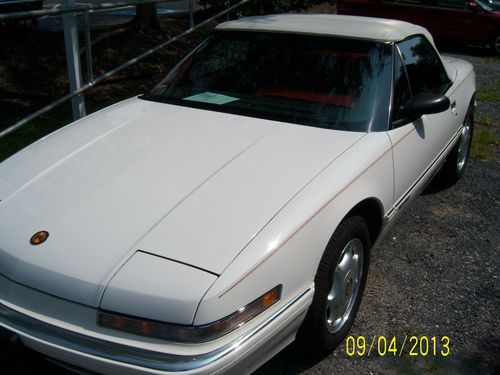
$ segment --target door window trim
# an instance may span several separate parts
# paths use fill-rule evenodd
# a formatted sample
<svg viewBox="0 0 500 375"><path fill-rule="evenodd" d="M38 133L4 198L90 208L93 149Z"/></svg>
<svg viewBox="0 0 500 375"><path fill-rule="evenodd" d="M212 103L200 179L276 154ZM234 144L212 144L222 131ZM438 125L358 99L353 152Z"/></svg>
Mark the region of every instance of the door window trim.
<svg viewBox="0 0 500 375"><path fill-rule="evenodd" d="M398 53L401 62L404 69L404 74L405 74L411 98L413 98L414 94L408 74L406 66L400 49L399 44L411 39L419 37L423 38L431 47L434 52L439 64L444 72L447 80L447 84L443 90L442 95L446 95L446 94L452 86L453 83L448 75L447 71L444 65L440 55L436 48L434 44L429 41L425 35L421 34L414 34L402 40L393 43L393 69L391 95L391 104L389 119L389 129L391 130L408 124L412 122L411 119L402 119L394 121L393 118L394 109L393 104L394 104L395 86L396 53Z"/></svg>

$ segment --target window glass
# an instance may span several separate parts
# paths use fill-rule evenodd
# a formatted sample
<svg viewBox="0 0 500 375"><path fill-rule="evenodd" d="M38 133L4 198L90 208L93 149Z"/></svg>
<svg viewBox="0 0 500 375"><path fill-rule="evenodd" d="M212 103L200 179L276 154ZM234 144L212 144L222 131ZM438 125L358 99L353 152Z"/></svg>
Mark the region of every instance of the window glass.
<svg viewBox="0 0 500 375"><path fill-rule="evenodd" d="M395 56L394 85L392 112L392 123L396 126L404 122L405 118L404 114L404 109L406 105L411 99L411 95L406 72L401 60L400 53L396 50Z"/></svg>
<svg viewBox="0 0 500 375"><path fill-rule="evenodd" d="M496 10L496 11L500 10L500 0L476 0L474 1L480 5L480 7L481 7L488 12L490 12Z"/></svg>
<svg viewBox="0 0 500 375"><path fill-rule="evenodd" d="M381 124L387 127L389 91L384 82L390 82L391 66L391 45L381 42L344 38L276 33L244 32L222 32L217 33L204 45L177 67L150 93L142 98L167 103L288 122L323 128L356 131L372 131ZM379 117L385 117L385 121L378 121Z"/></svg>
<svg viewBox="0 0 500 375"><path fill-rule="evenodd" d="M409 79L411 91L413 96L423 93L444 94L450 85L450 81L436 52L430 43L422 36L416 36L398 43L399 48L404 62Z"/></svg>
<svg viewBox="0 0 500 375"><path fill-rule="evenodd" d="M461 9L465 9L465 6L467 2L467 0L437 0L437 4L438 6L447 7L457 8Z"/></svg>

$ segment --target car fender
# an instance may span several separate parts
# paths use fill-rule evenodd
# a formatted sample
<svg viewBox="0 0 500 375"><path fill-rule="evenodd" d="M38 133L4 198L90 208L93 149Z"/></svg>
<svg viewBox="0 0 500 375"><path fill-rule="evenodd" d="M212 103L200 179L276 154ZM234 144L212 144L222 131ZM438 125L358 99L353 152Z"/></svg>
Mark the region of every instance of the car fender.
<svg viewBox="0 0 500 375"><path fill-rule="evenodd" d="M194 324L199 325L215 321L236 311L277 285L283 285L281 300L276 305L276 309L307 289L313 283L317 268L325 248L334 230L342 220L358 203L368 199L375 199L379 204L383 212L393 204L393 165L390 140L385 132L373 132L366 135L326 168L303 189L284 207L272 219L250 242L224 271L203 298L196 314Z"/></svg>

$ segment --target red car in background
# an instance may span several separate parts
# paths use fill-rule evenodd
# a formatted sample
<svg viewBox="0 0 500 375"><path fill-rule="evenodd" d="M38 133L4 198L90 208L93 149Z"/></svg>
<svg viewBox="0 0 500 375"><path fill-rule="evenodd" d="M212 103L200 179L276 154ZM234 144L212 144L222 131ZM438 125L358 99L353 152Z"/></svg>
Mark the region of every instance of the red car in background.
<svg viewBox="0 0 500 375"><path fill-rule="evenodd" d="M437 41L456 44L489 45L496 53L500 55L500 0L495 0L338 0L338 14L356 15L397 19L421 25L428 29Z"/></svg>

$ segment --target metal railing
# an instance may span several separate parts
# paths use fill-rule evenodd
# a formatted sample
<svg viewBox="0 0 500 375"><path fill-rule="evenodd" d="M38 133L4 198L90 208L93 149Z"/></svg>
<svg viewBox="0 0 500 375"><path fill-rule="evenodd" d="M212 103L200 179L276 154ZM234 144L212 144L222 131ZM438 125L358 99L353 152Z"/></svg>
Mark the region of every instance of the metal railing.
<svg viewBox="0 0 500 375"><path fill-rule="evenodd" d="M133 0L115 3L104 3L96 5L67 5L57 9L38 10L0 14L0 21L12 19L18 19L58 15L66 16L70 18L64 25L66 53L68 64L68 74L70 86L70 92L49 104L18 121L0 132L0 138L4 137L41 115L72 99L74 121L86 115L82 94L90 88L102 82L108 78L138 62L191 33L207 25L218 18L229 13L251 0L243 0L231 5L231 1L227 1L227 7L213 16L196 25L194 24L193 9L193 0L189 0L190 24L188 29L131 59L109 71L95 78L93 76L89 14L96 12L107 11L111 9L121 9L133 7L138 4L168 2L164 0ZM84 15L84 29L87 76L88 82L83 85L80 68L80 58L78 38L76 26L76 13Z"/></svg>

